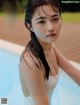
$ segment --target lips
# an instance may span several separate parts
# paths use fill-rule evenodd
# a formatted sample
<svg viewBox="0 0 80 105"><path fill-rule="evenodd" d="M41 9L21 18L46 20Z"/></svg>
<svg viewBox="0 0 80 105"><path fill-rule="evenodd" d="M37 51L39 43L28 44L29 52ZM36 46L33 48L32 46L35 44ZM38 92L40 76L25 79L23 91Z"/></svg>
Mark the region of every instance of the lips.
<svg viewBox="0 0 80 105"><path fill-rule="evenodd" d="M54 33L52 33L46 36L47 37L51 37L57 35Z"/></svg>

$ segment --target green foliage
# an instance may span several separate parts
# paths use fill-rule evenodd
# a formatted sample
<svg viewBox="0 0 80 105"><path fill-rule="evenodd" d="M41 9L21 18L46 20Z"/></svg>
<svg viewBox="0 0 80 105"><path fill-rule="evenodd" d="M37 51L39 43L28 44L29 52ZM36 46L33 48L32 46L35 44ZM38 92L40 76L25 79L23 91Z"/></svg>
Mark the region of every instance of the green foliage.
<svg viewBox="0 0 80 105"><path fill-rule="evenodd" d="M22 0L22 6L24 9L27 3L27 0Z"/></svg>
<svg viewBox="0 0 80 105"><path fill-rule="evenodd" d="M80 23L80 12L71 13L73 12L69 13L62 13L62 21L64 22L68 22L71 23L69 22L76 23Z"/></svg>
<svg viewBox="0 0 80 105"><path fill-rule="evenodd" d="M23 12L25 8L27 1L28 0L0 0L0 11L14 12Z"/></svg>

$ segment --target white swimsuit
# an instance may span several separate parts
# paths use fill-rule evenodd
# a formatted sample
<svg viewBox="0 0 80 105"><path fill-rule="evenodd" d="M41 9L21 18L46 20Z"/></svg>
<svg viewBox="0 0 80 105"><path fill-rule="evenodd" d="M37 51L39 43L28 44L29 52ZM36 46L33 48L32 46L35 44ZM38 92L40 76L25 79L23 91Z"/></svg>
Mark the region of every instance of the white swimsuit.
<svg viewBox="0 0 80 105"><path fill-rule="evenodd" d="M47 80L45 80L46 90L48 97L49 101L49 105L51 105L51 97L54 89L58 81L59 76L60 72L60 70L59 70L57 75L55 76L49 76L49 79ZM29 97L24 97L24 105L33 105L34 102L33 101L31 97L32 96L27 96Z"/></svg>

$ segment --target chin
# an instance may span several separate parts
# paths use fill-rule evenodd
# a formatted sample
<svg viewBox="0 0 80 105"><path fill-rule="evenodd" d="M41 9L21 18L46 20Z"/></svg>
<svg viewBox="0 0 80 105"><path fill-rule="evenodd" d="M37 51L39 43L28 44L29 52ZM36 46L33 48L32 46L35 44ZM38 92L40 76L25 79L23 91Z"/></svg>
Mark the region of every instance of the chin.
<svg viewBox="0 0 80 105"><path fill-rule="evenodd" d="M51 40L45 42L50 44L56 41L57 39L58 38Z"/></svg>

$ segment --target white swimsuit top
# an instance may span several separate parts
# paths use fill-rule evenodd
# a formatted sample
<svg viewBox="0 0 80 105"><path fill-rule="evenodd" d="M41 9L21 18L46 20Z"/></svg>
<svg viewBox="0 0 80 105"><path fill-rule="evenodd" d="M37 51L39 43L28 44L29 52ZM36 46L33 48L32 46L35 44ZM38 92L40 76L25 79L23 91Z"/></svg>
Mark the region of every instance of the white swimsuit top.
<svg viewBox="0 0 80 105"><path fill-rule="evenodd" d="M60 70L59 70L57 75L55 76L49 76L49 79L47 80L45 80L46 91L48 96L49 101L49 105L51 105L51 97L54 89L57 84L60 72ZM24 97L24 105L33 105L33 101L31 97L31 96L27 97Z"/></svg>

